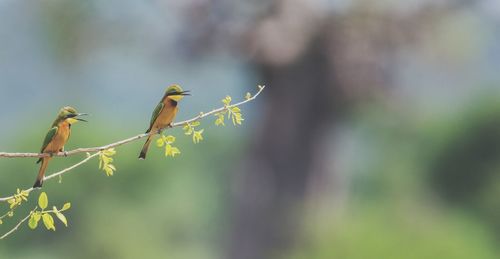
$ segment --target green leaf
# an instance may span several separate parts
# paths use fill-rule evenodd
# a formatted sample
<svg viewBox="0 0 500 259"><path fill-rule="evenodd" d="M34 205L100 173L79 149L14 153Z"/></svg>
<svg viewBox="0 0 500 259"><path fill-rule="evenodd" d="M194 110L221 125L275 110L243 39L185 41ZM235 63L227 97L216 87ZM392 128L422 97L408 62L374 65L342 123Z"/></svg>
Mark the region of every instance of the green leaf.
<svg viewBox="0 0 500 259"><path fill-rule="evenodd" d="M62 209L61 210L61 211L65 211L69 209L70 207L71 209L71 203L67 202L69 203L66 203L64 204Z"/></svg>
<svg viewBox="0 0 500 259"><path fill-rule="evenodd" d="M232 100L233 99L229 96L227 96L221 101L227 106L229 106Z"/></svg>
<svg viewBox="0 0 500 259"><path fill-rule="evenodd" d="M109 157L112 156L116 154L116 152L114 148L111 148L103 151L102 152L104 155Z"/></svg>
<svg viewBox="0 0 500 259"><path fill-rule="evenodd" d="M48 198L46 193L44 192L42 192L39 197L39 201L38 202L39 206L42 210L46 208L47 208L48 204Z"/></svg>
<svg viewBox="0 0 500 259"><path fill-rule="evenodd" d="M108 166L111 170L116 171L116 167L112 164L109 164Z"/></svg>
<svg viewBox="0 0 500 259"><path fill-rule="evenodd" d="M34 218L37 223L41 220L42 214L41 216L41 212L38 212L38 211L34 213Z"/></svg>
<svg viewBox="0 0 500 259"><path fill-rule="evenodd" d="M113 159L109 157L103 156L102 159L103 163L106 164L113 162Z"/></svg>
<svg viewBox="0 0 500 259"><path fill-rule="evenodd" d="M113 168L115 168L111 165L107 165L104 169L104 170L108 177L109 176L113 176L114 172Z"/></svg>
<svg viewBox="0 0 500 259"><path fill-rule="evenodd" d="M51 230L55 231L56 230L55 228L54 221L53 217L49 214L48 213L44 213L42 216L43 222L47 230Z"/></svg>
<svg viewBox="0 0 500 259"><path fill-rule="evenodd" d="M245 98L247 100L251 99L252 97L251 93L247 92Z"/></svg>
<svg viewBox="0 0 500 259"><path fill-rule="evenodd" d="M19 196L22 200L27 201L27 197L29 196L29 192L25 191L27 190L23 190L21 191L18 187L17 190L17 196Z"/></svg>
<svg viewBox="0 0 500 259"><path fill-rule="evenodd" d="M99 169L100 169L104 170L107 176L112 176L115 170L117 169L111 163L115 160L109 156L111 156L117 153L116 152L114 149L107 149L109 150L102 151L99 158L100 158Z"/></svg>
<svg viewBox="0 0 500 259"><path fill-rule="evenodd" d="M55 214L60 221L67 227L68 225L66 217L60 212L59 212L55 206L53 208Z"/></svg>
<svg viewBox="0 0 500 259"><path fill-rule="evenodd" d="M35 214L32 214L29 220L28 224L31 229L36 229L38 225L38 221L35 218Z"/></svg>
<svg viewBox="0 0 500 259"><path fill-rule="evenodd" d="M170 144L167 144L165 148L165 156L171 156L171 150L172 148Z"/></svg>
<svg viewBox="0 0 500 259"><path fill-rule="evenodd" d="M10 209L11 209L17 205L16 200L15 198L11 198L13 199L9 199L8 202L10 205Z"/></svg>
<svg viewBox="0 0 500 259"><path fill-rule="evenodd" d="M217 126L221 126L219 125L225 126L225 115L222 111L221 113L217 113L214 115L218 117L217 118L215 122L216 127Z"/></svg>
<svg viewBox="0 0 500 259"><path fill-rule="evenodd" d="M176 147L172 147L172 152L171 150L172 156L173 157L175 157L175 155L181 154L180 150Z"/></svg>
<svg viewBox="0 0 500 259"><path fill-rule="evenodd" d="M169 144L171 144L175 142L176 140L176 138L174 136L170 135L166 137L166 142Z"/></svg>
<svg viewBox="0 0 500 259"><path fill-rule="evenodd" d="M167 146L166 144L165 155L165 156L169 156L174 157L179 154L181 153L179 149L176 147L174 147L169 144Z"/></svg>
<svg viewBox="0 0 500 259"><path fill-rule="evenodd" d="M194 131L193 138L193 142L196 144L200 142L200 141L204 139L203 138L202 134L204 131L204 129L202 129L198 131Z"/></svg>
<svg viewBox="0 0 500 259"><path fill-rule="evenodd" d="M103 155L100 155L99 159L100 157L99 162L99 169L102 169L103 165L102 156Z"/></svg>
<svg viewBox="0 0 500 259"><path fill-rule="evenodd" d="M183 128L184 132L185 130L185 135L191 135L193 132L193 128L192 128L190 123L187 123Z"/></svg>
<svg viewBox="0 0 500 259"><path fill-rule="evenodd" d="M241 113L241 109L238 107L227 108L228 112L228 119L231 119L234 126L235 125L241 125L243 120L244 120Z"/></svg>
<svg viewBox="0 0 500 259"><path fill-rule="evenodd" d="M157 147L163 147L165 143L163 139L164 138L161 138L157 139L156 143Z"/></svg>
<svg viewBox="0 0 500 259"><path fill-rule="evenodd" d="M235 113L233 116L233 124L235 125L239 124L237 125L241 125L243 120L245 120L242 117L241 113Z"/></svg>

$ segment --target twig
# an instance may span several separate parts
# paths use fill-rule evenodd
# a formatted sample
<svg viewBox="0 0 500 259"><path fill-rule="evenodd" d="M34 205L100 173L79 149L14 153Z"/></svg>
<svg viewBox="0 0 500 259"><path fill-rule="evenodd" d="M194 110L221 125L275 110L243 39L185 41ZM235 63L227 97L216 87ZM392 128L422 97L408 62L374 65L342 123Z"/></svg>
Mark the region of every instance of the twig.
<svg viewBox="0 0 500 259"><path fill-rule="evenodd" d="M44 177L44 181L52 179L58 176L62 175L87 162L93 158L99 155L103 151L126 144L156 133L150 133L148 134L142 134L123 140L103 146L99 147L87 148L80 148L70 151L66 152L62 152L52 155L55 156L68 156L78 154L84 152L89 153L93 153L80 162L72 166L50 175ZM259 91L253 96L245 100L232 105L222 107L211 111L206 113L201 113L197 116L191 119L186 120L174 123L170 126L177 127L185 125L202 119L206 117L223 111L230 108L242 105L253 100L264 90L265 86L259 86ZM0 153L0 157L14 158L15 157L40 157L49 156L49 154L25 153ZM4 197L0 198L0 202L4 202L9 200L15 197L15 195ZM29 193L35 189L30 188L25 190L23 190Z"/></svg>
<svg viewBox="0 0 500 259"><path fill-rule="evenodd" d="M79 148L71 151L54 154L51 156L69 156L85 152L87 153L87 157L78 163L71 166L60 171L44 177L43 181L46 181L62 175L84 164L93 158L98 156L105 150L120 146L140 139L153 134L158 134L158 132L153 132L146 134L140 134L130 138L106 145L105 146L89 148ZM253 100L264 90L265 86L259 86L259 91L254 95L241 102L231 105L225 105L225 106L206 113L201 113L194 118L172 124L171 127L178 127L200 120L206 117L240 105L244 104ZM8 158L37 157L46 157L52 154L25 153L12 153L0 152L0 157ZM36 207L12 229L0 237L1 241L13 233L25 222L33 215L37 208ZM0 198L0 202L4 202L15 198L15 194L11 196ZM35 189L31 187L23 191L29 193Z"/></svg>
<svg viewBox="0 0 500 259"><path fill-rule="evenodd" d="M45 176L43 181L46 181L56 177L64 174L82 165L100 154L100 152L97 152L93 154L88 156L83 160L78 163L73 165L60 171L47 176ZM4 202L9 200L15 198L15 195L12 195L12 196L0 198L0 202ZM32 186L31 188L24 190L24 191L29 193L35 189Z"/></svg>
<svg viewBox="0 0 500 259"><path fill-rule="evenodd" d="M98 152L126 144L140 139L156 133L150 133L148 134L141 134L119 141L103 146L97 147L83 148L79 148L74 150L56 153L52 154L52 156L62 157L63 156L69 156L81 153L90 152L88 153ZM197 116L191 119L186 120L174 123L172 123L171 127L177 127L185 125L204 118L214 114L225 110L229 108L239 106L254 100L264 90L265 86L260 86L258 92L253 96L245 100L238 103L232 105L219 108L206 113L201 113ZM51 154L45 153L16 153L0 152L0 158L38 158L51 156Z"/></svg>
<svg viewBox="0 0 500 259"><path fill-rule="evenodd" d="M29 214L28 216L27 216L19 222L16 226L6 233L0 237L0 241L1 240L5 238L11 234L19 228L24 222L28 220L37 208L36 206Z"/></svg>

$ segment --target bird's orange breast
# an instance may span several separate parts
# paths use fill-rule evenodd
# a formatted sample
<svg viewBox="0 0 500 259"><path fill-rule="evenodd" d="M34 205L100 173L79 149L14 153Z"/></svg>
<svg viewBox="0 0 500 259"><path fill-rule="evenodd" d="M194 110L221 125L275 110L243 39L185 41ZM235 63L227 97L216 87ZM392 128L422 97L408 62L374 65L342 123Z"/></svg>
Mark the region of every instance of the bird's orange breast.
<svg viewBox="0 0 500 259"><path fill-rule="evenodd" d="M63 149L64 146L68 140L70 135L70 124L66 122L63 122L59 124L57 133L56 134L53 139L47 146L44 151L45 152L58 152Z"/></svg>
<svg viewBox="0 0 500 259"><path fill-rule="evenodd" d="M174 119L178 110L178 107L171 104L167 101L164 107L160 113L158 117L154 123L152 128L154 132L155 131L167 127Z"/></svg>

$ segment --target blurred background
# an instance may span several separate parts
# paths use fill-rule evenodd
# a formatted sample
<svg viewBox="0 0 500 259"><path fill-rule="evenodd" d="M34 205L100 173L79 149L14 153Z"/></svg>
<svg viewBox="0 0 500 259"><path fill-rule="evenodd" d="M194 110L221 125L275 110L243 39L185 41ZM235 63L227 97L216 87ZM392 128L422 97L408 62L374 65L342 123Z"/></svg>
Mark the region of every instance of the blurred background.
<svg viewBox="0 0 500 259"><path fill-rule="evenodd" d="M106 177L95 160L44 186L52 206L71 201L68 229L58 223L55 234L40 228L32 232L25 223L13 236L0 243L0 258L249 258L361 258L500 258L500 115L500 2L496 0L404 0L281 0L261 1L197 0L150 0L28 1L0 0L0 152L38 152L47 130L61 106L70 105L90 114L89 123L76 125L66 149L103 145L144 132L152 111L168 84L177 83L194 94L182 101L178 121L219 106L226 95L242 100L246 92L256 92L258 83L268 86L259 99L242 107L245 122L241 127L216 127L212 118L202 122L205 140L196 146L179 128L168 131L177 137L182 156L165 159L162 149L152 147L147 161L136 160L143 141L118 148L115 163L118 170L113 177ZM0 197L32 185L38 170L35 159L0 159ZM82 160L83 155L55 159L49 166L50 174ZM15 211L17 220L36 203L37 192L32 193L31 203ZM0 226L1 234L16 224L13 219ZM9 209L6 204L0 204L2 214Z"/></svg>

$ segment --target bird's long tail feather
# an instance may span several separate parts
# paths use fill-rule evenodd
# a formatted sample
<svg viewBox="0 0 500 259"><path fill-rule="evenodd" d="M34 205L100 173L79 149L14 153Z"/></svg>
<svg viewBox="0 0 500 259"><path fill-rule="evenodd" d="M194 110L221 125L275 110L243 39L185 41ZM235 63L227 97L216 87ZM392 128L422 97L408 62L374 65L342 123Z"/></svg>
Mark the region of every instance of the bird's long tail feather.
<svg viewBox="0 0 500 259"><path fill-rule="evenodd" d="M139 156L139 159L143 159L142 160L146 159L146 155L148 151L150 143L151 143L152 137L153 136L149 136L146 141L143 147Z"/></svg>
<svg viewBox="0 0 500 259"><path fill-rule="evenodd" d="M33 187L34 188L41 188L43 184L43 177L44 179L46 168L47 170L48 162L49 162L51 158L50 157L46 157L42 159L42 163L40 167L38 175L35 183Z"/></svg>

